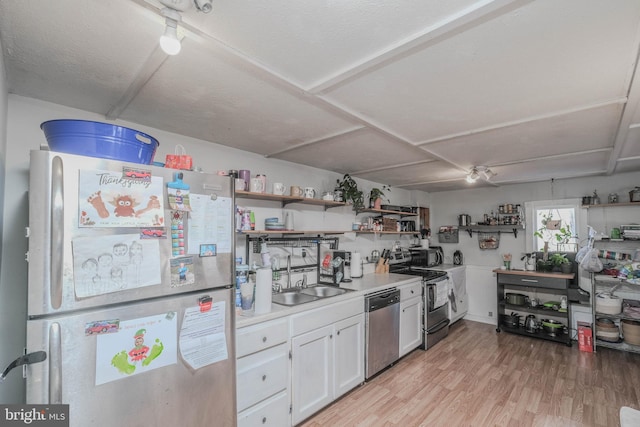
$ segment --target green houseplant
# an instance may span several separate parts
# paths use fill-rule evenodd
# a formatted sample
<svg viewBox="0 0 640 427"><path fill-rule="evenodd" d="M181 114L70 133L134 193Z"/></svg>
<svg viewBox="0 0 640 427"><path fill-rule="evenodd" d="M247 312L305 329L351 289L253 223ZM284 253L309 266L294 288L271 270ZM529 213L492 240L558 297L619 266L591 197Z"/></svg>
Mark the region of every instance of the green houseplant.
<svg viewBox="0 0 640 427"><path fill-rule="evenodd" d="M382 185L382 189L375 187L370 190L369 197L369 207L371 208L380 209L383 198L385 195L384 191L391 191L390 187L386 185ZM389 199L385 199L389 202Z"/></svg>
<svg viewBox="0 0 640 427"><path fill-rule="evenodd" d="M341 189L343 198L346 203L351 203L354 210L358 211L364 208L364 195L363 191L359 190L358 186L355 180L349 174L345 174L342 180L338 179L336 185L337 188Z"/></svg>
<svg viewBox="0 0 640 427"><path fill-rule="evenodd" d="M571 273L571 267L570 260L568 259L566 254L560 253L553 253L549 258L549 260L552 265L552 269L555 271L561 271L564 273Z"/></svg>

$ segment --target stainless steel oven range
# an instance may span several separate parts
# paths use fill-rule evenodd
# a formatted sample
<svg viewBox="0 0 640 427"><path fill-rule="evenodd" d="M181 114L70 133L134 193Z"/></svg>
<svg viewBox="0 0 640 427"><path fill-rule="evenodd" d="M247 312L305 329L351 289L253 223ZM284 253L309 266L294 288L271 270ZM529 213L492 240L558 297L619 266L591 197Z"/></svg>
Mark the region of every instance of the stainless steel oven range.
<svg viewBox="0 0 640 427"><path fill-rule="evenodd" d="M390 265L390 272L401 274L408 274L422 277L423 317L422 325L423 333L423 340L421 348L426 350L432 347L438 342L447 336L450 322L448 314L449 310L449 305L447 273L443 271L433 270L423 267L398 263Z"/></svg>

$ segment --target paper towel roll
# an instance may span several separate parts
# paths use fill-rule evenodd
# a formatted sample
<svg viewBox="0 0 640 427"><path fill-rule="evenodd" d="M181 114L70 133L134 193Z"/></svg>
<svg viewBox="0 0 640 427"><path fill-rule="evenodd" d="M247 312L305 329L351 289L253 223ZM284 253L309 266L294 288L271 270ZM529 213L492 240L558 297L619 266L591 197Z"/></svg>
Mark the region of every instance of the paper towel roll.
<svg viewBox="0 0 640 427"><path fill-rule="evenodd" d="M271 311L272 295L272 268L258 268L256 274L256 284L255 295L254 314L263 314Z"/></svg>
<svg viewBox="0 0 640 427"><path fill-rule="evenodd" d="M351 270L351 277L354 278L359 278L363 276L362 265L362 261L361 254L357 252L353 252L351 255L351 264L350 262Z"/></svg>

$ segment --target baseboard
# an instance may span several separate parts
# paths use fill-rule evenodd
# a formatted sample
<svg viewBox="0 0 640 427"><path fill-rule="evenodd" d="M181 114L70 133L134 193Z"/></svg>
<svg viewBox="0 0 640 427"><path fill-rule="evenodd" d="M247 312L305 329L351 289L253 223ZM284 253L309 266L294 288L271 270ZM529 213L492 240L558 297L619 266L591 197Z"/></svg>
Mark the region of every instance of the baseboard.
<svg viewBox="0 0 640 427"><path fill-rule="evenodd" d="M491 317L483 316L479 316L470 314L466 314L464 318L465 320L469 320L477 322L495 325L497 324L496 319Z"/></svg>

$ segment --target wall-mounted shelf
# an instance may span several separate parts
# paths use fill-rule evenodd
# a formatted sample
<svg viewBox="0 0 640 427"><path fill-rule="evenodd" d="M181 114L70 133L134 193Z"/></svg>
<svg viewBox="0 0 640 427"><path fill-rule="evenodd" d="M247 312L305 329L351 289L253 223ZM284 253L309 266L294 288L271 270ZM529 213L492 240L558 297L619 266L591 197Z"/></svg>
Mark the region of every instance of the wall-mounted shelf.
<svg viewBox="0 0 640 427"><path fill-rule="evenodd" d="M351 231L338 230L340 231L332 230L242 230L237 233L248 235L299 235L303 234L326 235L343 234Z"/></svg>
<svg viewBox="0 0 640 427"><path fill-rule="evenodd" d="M584 205L580 206L585 209L603 207L601 208L608 207L622 207L639 206L640 208L640 202L625 202L623 203L604 203L598 204Z"/></svg>
<svg viewBox="0 0 640 427"><path fill-rule="evenodd" d="M284 208L287 204L296 203L312 205L324 206L325 210L329 208L346 206L346 203L318 199L281 195L277 195L265 193L258 193L239 190L236 190L235 195L239 198L244 198L257 200L261 200L281 202Z"/></svg>
<svg viewBox="0 0 640 427"><path fill-rule="evenodd" d="M402 217L413 216L418 216L418 212L409 212L389 210L378 209L368 208L365 208L356 210L356 214L367 213L373 213L381 215L398 215Z"/></svg>
<svg viewBox="0 0 640 427"><path fill-rule="evenodd" d="M379 231L367 230L364 230L360 231L356 231L357 234L387 234L406 235L419 235L420 233L416 231Z"/></svg>
<svg viewBox="0 0 640 427"><path fill-rule="evenodd" d="M462 230L466 230L471 238L473 236L473 232L508 233L513 233L517 239L518 230L524 230L525 228L523 224L517 225L482 225L460 226L459 229Z"/></svg>

